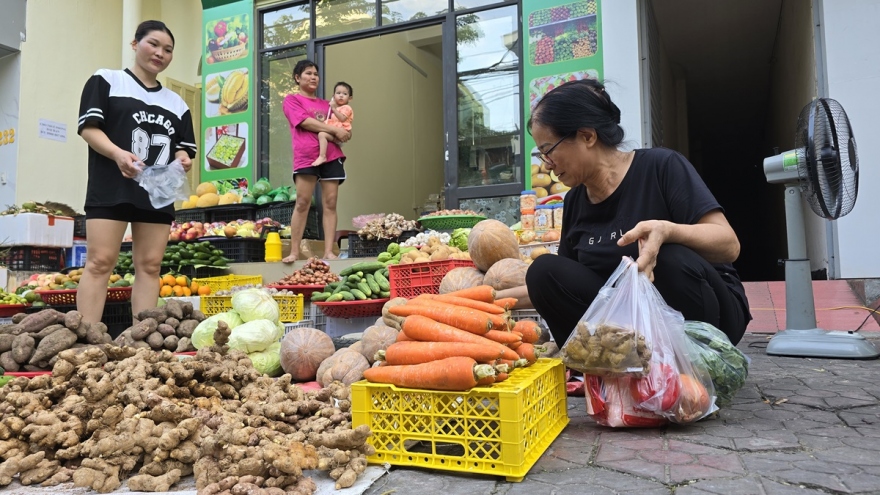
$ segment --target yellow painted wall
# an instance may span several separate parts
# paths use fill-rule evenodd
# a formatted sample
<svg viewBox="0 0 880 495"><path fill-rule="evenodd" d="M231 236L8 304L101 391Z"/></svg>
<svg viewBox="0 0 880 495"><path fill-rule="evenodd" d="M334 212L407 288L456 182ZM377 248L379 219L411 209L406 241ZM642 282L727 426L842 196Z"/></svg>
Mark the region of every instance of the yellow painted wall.
<svg viewBox="0 0 880 495"><path fill-rule="evenodd" d="M352 104L355 114L352 140L345 145L347 181L341 186L338 203L339 229L350 229L353 216L368 213L399 213L413 220L430 193L440 193L444 177L443 166L442 64L439 57L410 43L412 33L402 32L327 47L322 75L326 96L331 95L335 81L344 80L353 86L355 95ZM397 53L405 55L429 75L424 76L407 64ZM427 29L436 30L439 42L440 27Z"/></svg>
<svg viewBox="0 0 880 495"><path fill-rule="evenodd" d="M76 133L80 96L84 83L98 68L118 68L126 53L131 53L130 44L135 32L123 36L120 28L123 16L123 0L29 0L27 4L27 40L22 44L19 148L16 195L16 203L32 199L37 201L52 200L62 202L81 210L84 201L87 178L87 145ZM201 47L199 37L201 22L201 5L199 0L147 0L142 3L141 20L156 18L164 21L176 36L175 58L168 70L159 77L161 81L167 76L189 83L198 82L196 74ZM41 118L65 124L68 129L65 143L38 138L38 123Z"/></svg>

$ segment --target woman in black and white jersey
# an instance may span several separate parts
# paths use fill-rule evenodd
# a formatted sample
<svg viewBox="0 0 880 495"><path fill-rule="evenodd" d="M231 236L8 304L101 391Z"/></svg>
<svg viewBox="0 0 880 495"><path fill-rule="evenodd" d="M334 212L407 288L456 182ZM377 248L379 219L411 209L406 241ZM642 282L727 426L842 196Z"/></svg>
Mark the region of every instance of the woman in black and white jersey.
<svg viewBox="0 0 880 495"><path fill-rule="evenodd" d="M101 321L108 281L116 262L126 228L130 223L133 242L133 259L136 275L132 296L132 314L155 306L158 299L160 268L174 214L173 205L159 209L153 208L146 191L133 179L141 168L169 163L176 159L189 171L196 149L191 113L181 97L158 83L157 75L167 68L173 58L174 38L167 26L159 21L145 21L139 25L131 44L136 60L130 69L120 70L99 69L87 82L82 93L78 132L88 144L88 183L85 203L87 238L87 261L78 289L77 306L87 322Z"/></svg>

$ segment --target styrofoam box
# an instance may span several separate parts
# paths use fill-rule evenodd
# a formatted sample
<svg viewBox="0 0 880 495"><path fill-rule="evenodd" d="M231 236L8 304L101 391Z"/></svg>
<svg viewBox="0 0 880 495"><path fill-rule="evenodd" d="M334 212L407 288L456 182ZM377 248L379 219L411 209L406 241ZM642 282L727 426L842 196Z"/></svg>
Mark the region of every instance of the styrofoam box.
<svg viewBox="0 0 880 495"><path fill-rule="evenodd" d="M0 245L11 246L57 247L64 248L72 247L73 241L74 218L34 213L20 213L16 215L6 215L0 216Z"/></svg>

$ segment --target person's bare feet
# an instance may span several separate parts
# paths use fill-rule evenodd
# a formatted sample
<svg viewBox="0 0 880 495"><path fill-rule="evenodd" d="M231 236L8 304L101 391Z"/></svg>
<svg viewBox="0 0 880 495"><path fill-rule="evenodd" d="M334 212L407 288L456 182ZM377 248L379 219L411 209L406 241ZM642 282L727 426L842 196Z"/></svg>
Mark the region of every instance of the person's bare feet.
<svg viewBox="0 0 880 495"><path fill-rule="evenodd" d="M290 255L282 259L281 262L287 264L291 264L298 260L298 253L291 253Z"/></svg>
<svg viewBox="0 0 880 495"><path fill-rule="evenodd" d="M323 257L324 260L331 260L338 259L338 255L337 257L334 253L330 252L331 253L325 253Z"/></svg>
<svg viewBox="0 0 880 495"><path fill-rule="evenodd" d="M327 161L327 160L326 156L320 156L310 165L313 166L317 166L321 165Z"/></svg>

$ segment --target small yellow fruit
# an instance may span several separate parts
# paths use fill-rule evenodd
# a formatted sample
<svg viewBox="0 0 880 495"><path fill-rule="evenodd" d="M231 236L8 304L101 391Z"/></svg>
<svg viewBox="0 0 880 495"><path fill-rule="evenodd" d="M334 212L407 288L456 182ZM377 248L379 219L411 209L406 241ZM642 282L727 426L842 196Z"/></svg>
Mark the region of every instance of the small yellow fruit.
<svg viewBox="0 0 880 495"><path fill-rule="evenodd" d="M207 207L218 206L220 198L216 193L209 192L199 197L199 198L195 206L200 208Z"/></svg>
<svg viewBox="0 0 880 495"><path fill-rule="evenodd" d="M212 193L216 195L217 191L216 187L210 182L203 182L198 185L196 191L196 195L200 197L204 196L206 194Z"/></svg>
<svg viewBox="0 0 880 495"><path fill-rule="evenodd" d="M548 192L546 188L542 187L533 187L533 190L535 190L537 199L538 198L542 198L548 196Z"/></svg>

